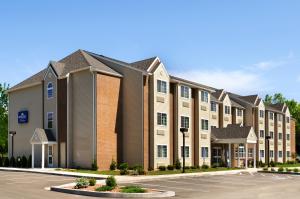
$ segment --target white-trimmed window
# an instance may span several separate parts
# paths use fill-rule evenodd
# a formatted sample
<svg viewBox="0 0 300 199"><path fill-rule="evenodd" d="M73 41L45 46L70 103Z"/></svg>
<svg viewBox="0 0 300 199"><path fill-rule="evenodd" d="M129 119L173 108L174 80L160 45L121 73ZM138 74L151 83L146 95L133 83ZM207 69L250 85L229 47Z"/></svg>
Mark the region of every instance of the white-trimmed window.
<svg viewBox="0 0 300 199"><path fill-rule="evenodd" d="M248 157L253 158L253 148L249 148L248 151Z"/></svg>
<svg viewBox="0 0 300 199"><path fill-rule="evenodd" d="M278 157L281 158L282 158L283 155L282 151L278 151Z"/></svg>
<svg viewBox="0 0 300 199"><path fill-rule="evenodd" d="M242 117L243 115L243 110L241 109L237 109L237 116Z"/></svg>
<svg viewBox="0 0 300 199"><path fill-rule="evenodd" d="M53 83L51 82L49 82L47 86L47 98L49 99L53 98L54 88L53 87Z"/></svg>
<svg viewBox="0 0 300 199"><path fill-rule="evenodd" d="M239 156L237 157L245 157L245 146L242 144L240 144L238 148Z"/></svg>
<svg viewBox="0 0 300 199"><path fill-rule="evenodd" d="M260 138L264 138L265 137L264 134L264 130L260 130Z"/></svg>
<svg viewBox="0 0 300 199"><path fill-rule="evenodd" d="M259 113L260 118L264 118L264 110L260 110Z"/></svg>
<svg viewBox="0 0 300 199"><path fill-rule="evenodd" d="M160 158L167 158L167 145L157 145L157 157Z"/></svg>
<svg viewBox="0 0 300 199"><path fill-rule="evenodd" d="M187 128L188 130L189 126L189 117L183 116L181 116L181 128Z"/></svg>
<svg viewBox="0 0 300 199"><path fill-rule="evenodd" d="M260 150L260 157L263 158L264 158L264 150Z"/></svg>
<svg viewBox="0 0 300 199"><path fill-rule="evenodd" d="M281 140L282 140L283 136L282 137L283 134L282 133L278 133L278 139Z"/></svg>
<svg viewBox="0 0 300 199"><path fill-rule="evenodd" d="M274 119L274 113L273 112L269 112L269 119L272 120Z"/></svg>
<svg viewBox="0 0 300 199"><path fill-rule="evenodd" d="M215 102L211 102L211 110L212 112L216 112L217 110L217 104Z"/></svg>
<svg viewBox="0 0 300 199"><path fill-rule="evenodd" d="M270 131L269 133L270 137L270 139L274 139L274 132Z"/></svg>
<svg viewBox="0 0 300 199"><path fill-rule="evenodd" d="M182 85L181 88L181 97L186 98L188 99L189 97L189 87L185 86Z"/></svg>
<svg viewBox="0 0 300 199"><path fill-rule="evenodd" d="M201 157L204 158L208 158L209 153L208 148L209 147L201 147Z"/></svg>
<svg viewBox="0 0 300 199"><path fill-rule="evenodd" d="M290 151L286 151L287 157L290 157Z"/></svg>
<svg viewBox="0 0 300 199"><path fill-rule="evenodd" d="M290 140L290 134L286 134L286 140Z"/></svg>
<svg viewBox="0 0 300 199"><path fill-rule="evenodd" d="M201 129L204 130L208 130L208 120L204 119L201 119Z"/></svg>
<svg viewBox="0 0 300 199"><path fill-rule="evenodd" d="M48 129L52 129L53 127L53 112L47 112L47 127Z"/></svg>
<svg viewBox="0 0 300 199"><path fill-rule="evenodd" d="M230 111L231 113L230 108L231 110L230 106L225 106L225 114L230 115Z"/></svg>
<svg viewBox="0 0 300 199"><path fill-rule="evenodd" d="M274 151L272 150L270 150L270 158L273 158L274 156Z"/></svg>
<svg viewBox="0 0 300 199"><path fill-rule="evenodd" d="M201 91L201 101L204 102L208 102L208 92L206 91Z"/></svg>
<svg viewBox="0 0 300 199"><path fill-rule="evenodd" d="M290 123L290 117L286 117L286 122L289 123Z"/></svg>
<svg viewBox="0 0 300 199"><path fill-rule="evenodd" d="M189 156L189 146L185 146L184 154L187 159ZM183 157L183 146L181 146L181 157Z"/></svg>
<svg viewBox="0 0 300 199"><path fill-rule="evenodd" d="M167 82L162 80L157 80L157 91L161 93L167 93Z"/></svg>
<svg viewBox="0 0 300 199"><path fill-rule="evenodd" d="M158 112L157 115L157 125L167 126L167 114L166 113L162 113Z"/></svg>
<svg viewBox="0 0 300 199"><path fill-rule="evenodd" d="M278 114L278 121L282 121L282 115L280 114Z"/></svg>

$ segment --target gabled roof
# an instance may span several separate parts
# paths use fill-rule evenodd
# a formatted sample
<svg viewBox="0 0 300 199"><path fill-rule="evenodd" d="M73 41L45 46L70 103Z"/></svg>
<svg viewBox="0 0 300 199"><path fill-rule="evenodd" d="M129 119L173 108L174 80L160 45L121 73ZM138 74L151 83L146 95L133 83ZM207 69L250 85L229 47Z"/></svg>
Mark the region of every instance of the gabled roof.
<svg viewBox="0 0 300 199"><path fill-rule="evenodd" d="M258 95L250 95L246 96L240 96L240 98L253 104L257 104L256 103L258 99Z"/></svg>
<svg viewBox="0 0 300 199"><path fill-rule="evenodd" d="M191 87L198 88L212 92L216 91L214 89L214 88L201 84L191 81L187 80L174 76L170 75L170 81L172 82L185 84L190 86Z"/></svg>
<svg viewBox="0 0 300 199"><path fill-rule="evenodd" d="M244 107L235 100L231 98L230 97L231 102L231 106L237 108L241 109L245 109L245 107Z"/></svg>
<svg viewBox="0 0 300 199"><path fill-rule="evenodd" d="M265 109L269 111L279 113L284 114L284 113L286 109L286 107L285 109L286 105L282 103L277 103L279 104L265 104Z"/></svg>
<svg viewBox="0 0 300 199"><path fill-rule="evenodd" d="M142 70L147 71L149 70L149 68L155 60L156 59L158 58L156 57L152 57L150 58L138 61L131 63L129 64L132 65L134 67L135 67Z"/></svg>
<svg viewBox="0 0 300 199"><path fill-rule="evenodd" d="M211 102L221 103L221 101L217 99L212 95L210 97Z"/></svg>
<svg viewBox="0 0 300 199"><path fill-rule="evenodd" d="M234 93L228 92L228 94L230 98L231 99L235 100L235 101L245 107L247 106L254 107L258 105L251 103L251 101L249 101L249 98L246 98L245 100L244 96L241 96Z"/></svg>
<svg viewBox="0 0 300 199"><path fill-rule="evenodd" d="M33 134L33 135L30 140L30 143L35 144L48 144L46 143L56 142L56 140L54 136L52 131L49 129L36 128Z"/></svg>
<svg viewBox="0 0 300 199"><path fill-rule="evenodd" d="M213 95L217 100L222 101L223 101L224 97L224 89L217 89L216 92L212 93L212 97Z"/></svg>

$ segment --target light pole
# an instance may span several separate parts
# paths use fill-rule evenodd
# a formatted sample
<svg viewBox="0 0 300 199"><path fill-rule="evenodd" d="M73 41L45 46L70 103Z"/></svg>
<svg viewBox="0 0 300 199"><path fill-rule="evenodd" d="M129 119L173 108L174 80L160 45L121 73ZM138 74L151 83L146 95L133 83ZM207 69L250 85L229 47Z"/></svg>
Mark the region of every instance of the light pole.
<svg viewBox="0 0 300 199"><path fill-rule="evenodd" d="M182 133L183 137L183 153L182 151L183 155L183 168L182 173L185 173L185 134L188 130L188 128L180 128L180 132Z"/></svg>
<svg viewBox="0 0 300 199"><path fill-rule="evenodd" d="M270 167L270 159L269 161L270 155L270 148L269 150L270 146L270 141L268 141L272 138L270 137L272 136L268 135L265 137L267 144L267 150L268 148L267 152L268 156L267 154L267 159L268 167Z"/></svg>
<svg viewBox="0 0 300 199"><path fill-rule="evenodd" d="M12 138L12 158L14 155L14 150L13 152L14 148L14 136L16 135L16 131L10 131L9 134Z"/></svg>

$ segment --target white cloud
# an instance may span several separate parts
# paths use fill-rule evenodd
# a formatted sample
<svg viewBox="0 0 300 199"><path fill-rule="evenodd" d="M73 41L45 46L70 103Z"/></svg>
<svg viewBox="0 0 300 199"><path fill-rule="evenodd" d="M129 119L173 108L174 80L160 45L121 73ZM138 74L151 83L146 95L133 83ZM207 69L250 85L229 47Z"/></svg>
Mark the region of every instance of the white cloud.
<svg viewBox="0 0 300 199"><path fill-rule="evenodd" d="M210 86L217 88L223 88L228 91L237 93L242 94L257 94L257 92L263 92L267 87L266 83L260 75L258 74L242 70L231 70L233 71L216 70L195 70L183 72L174 72L173 74L176 76ZM264 88L263 90L260 88Z"/></svg>

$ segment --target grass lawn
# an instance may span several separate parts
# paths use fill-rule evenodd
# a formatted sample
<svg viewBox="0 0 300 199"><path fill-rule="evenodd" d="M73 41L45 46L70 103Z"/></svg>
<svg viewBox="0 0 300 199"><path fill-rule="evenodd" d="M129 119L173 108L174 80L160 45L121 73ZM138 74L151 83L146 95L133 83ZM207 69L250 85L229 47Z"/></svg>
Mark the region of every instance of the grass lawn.
<svg viewBox="0 0 300 199"><path fill-rule="evenodd" d="M275 166L278 167L300 167L300 163L293 164L289 164L285 163L284 164L280 164L279 166L279 164Z"/></svg>
<svg viewBox="0 0 300 199"><path fill-rule="evenodd" d="M82 169L56 169L56 171L63 171L72 172L87 173L92 174L109 175L120 175L120 173L118 170L112 171L98 171ZM185 172L188 173L207 172L220 171L235 170L240 168L230 168L220 167L218 168L199 169L186 169ZM178 174L182 173L182 170L169 170L163 171L155 170L153 171L149 171L148 170L147 175L161 175L174 174Z"/></svg>

